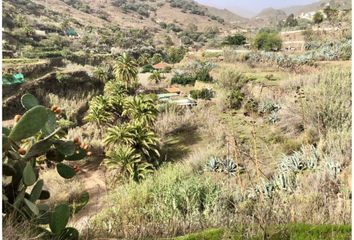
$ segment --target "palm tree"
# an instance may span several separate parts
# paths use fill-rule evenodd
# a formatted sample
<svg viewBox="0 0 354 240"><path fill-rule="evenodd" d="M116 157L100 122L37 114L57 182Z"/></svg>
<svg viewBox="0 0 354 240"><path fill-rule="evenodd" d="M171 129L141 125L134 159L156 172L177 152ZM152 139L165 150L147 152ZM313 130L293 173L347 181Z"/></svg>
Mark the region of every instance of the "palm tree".
<svg viewBox="0 0 354 240"><path fill-rule="evenodd" d="M97 124L99 126L112 120L113 120L113 117L109 110L110 105L109 98L105 96L96 96L91 100L89 105L90 105L88 112L84 119L85 120L89 122L93 122Z"/></svg>
<svg viewBox="0 0 354 240"><path fill-rule="evenodd" d="M154 169L152 164L145 162L139 162L139 163L134 165L133 174L131 177L134 181L139 182L143 179L145 179L146 175L153 172L153 168Z"/></svg>
<svg viewBox="0 0 354 240"><path fill-rule="evenodd" d="M163 79L163 77L160 72L161 71L155 71L157 70L153 71L153 73L149 76L149 80L154 81L155 81L156 85L157 84Z"/></svg>
<svg viewBox="0 0 354 240"><path fill-rule="evenodd" d="M121 82L115 80L111 80L106 83L104 87L104 95L113 97L116 96L125 96L127 92Z"/></svg>
<svg viewBox="0 0 354 240"><path fill-rule="evenodd" d="M116 79L125 83L125 88L128 89L128 86L132 85L133 82L137 80L138 71L137 64L127 53L123 53L118 59L114 67L114 72Z"/></svg>
<svg viewBox="0 0 354 240"><path fill-rule="evenodd" d="M150 58L149 54L145 53L143 54L139 57L138 62L140 65L141 66L147 65L149 62L149 56Z"/></svg>
<svg viewBox="0 0 354 240"><path fill-rule="evenodd" d="M125 102L124 109L122 113L123 116L127 116L131 119L135 119L141 121L143 124L148 125L152 123L156 120L158 112L157 105L153 98L147 95L142 95L138 96L134 96L129 100Z"/></svg>
<svg viewBox="0 0 354 240"><path fill-rule="evenodd" d="M107 154L108 159L105 159L105 165L110 169L115 169L120 168L120 173L125 177L129 177L134 176L134 173L135 165L141 161L141 156L138 154L136 154L134 149L129 146L124 145L120 145L112 151ZM116 179L119 176L115 176Z"/></svg>
<svg viewBox="0 0 354 240"><path fill-rule="evenodd" d="M105 144L111 145L120 144L129 145L136 150L137 153L141 154L143 160L145 160L151 163L157 164L159 162L156 162L157 158L160 157L159 148L160 143L158 138L154 132L150 129L145 126L141 121L134 121L127 124L113 127L107 130L107 136L104 140Z"/></svg>
<svg viewBox="0 0 354 240"><path fill-rule="evenodd" d="M104 83L108 81L109 79L109 74L107 70L107 69L100 67L98 67L94 72L95 79L96 78L100 81Z"/></svg>

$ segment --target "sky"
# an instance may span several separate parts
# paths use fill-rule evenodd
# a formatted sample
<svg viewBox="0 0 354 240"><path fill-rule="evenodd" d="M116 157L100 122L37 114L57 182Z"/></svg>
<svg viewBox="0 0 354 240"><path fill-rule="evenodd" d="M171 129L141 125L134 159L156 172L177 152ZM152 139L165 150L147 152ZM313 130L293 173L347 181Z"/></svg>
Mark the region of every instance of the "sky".
<svg viewBox="0 0 354 240"><path fill-rule="evenodd" d="M249 17L249 15L255 15L265 8L270 8L268 7L277 8L285 8L290 6L299 5L303 5L315 2L318 0L295 0L297 1L291 0L195 0L198 2L207 5L223 9L225 8L231 11L238 9L237 13Z"/></svg>

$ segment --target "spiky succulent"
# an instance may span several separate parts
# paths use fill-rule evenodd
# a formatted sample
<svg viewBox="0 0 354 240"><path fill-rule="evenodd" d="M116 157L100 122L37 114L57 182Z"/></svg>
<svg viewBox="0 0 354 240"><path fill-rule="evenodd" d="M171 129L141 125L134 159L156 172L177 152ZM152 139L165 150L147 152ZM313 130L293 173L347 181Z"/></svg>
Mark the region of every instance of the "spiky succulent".
<svg viewBox="0 0 354 240"><path fill-rule="evenodd" d="M235 175L238 169L237 165L236 164L233 160L229 159L225 159L222 163L223 169L224 172L230 175Z"/></svg>
<svg viewBox="0 0 354 240"><path fill-rule="evenodd" d="M221 166L219 158L218 158L214 156L210 158L206 165L206 170L209 171L213 172L217 172L219 171Z"/></svg>

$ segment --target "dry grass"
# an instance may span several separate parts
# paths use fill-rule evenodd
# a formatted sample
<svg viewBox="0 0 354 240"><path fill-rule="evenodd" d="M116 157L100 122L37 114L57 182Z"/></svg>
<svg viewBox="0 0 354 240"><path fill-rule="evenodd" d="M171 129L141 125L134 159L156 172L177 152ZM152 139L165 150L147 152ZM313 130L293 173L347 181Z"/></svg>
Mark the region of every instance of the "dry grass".
<svg viewBox="0 0 354 240"><path fill-rule="evenodd" d="M80 115L80 109L87 108L88 106L88 101L96 94L94 93L83 94L79 95L69 96L66 98L62 98L57 95L51 93L47 94L48 102L51 106L55 105L58 106L65 111L66 116L72 121L77 119L78 115L79 113Z"/></svg>
<svg viewBox="0 0 354 240"><path fill-rule="evenodd" d="M77 176L69 180L62 178L54 169L50 169L46 171L41 171L41 177L44 181L44 187L49 191L51 196L47 201L45 202L51 206L61 203L71 202L74 200L79 198L83 191L83 184L82 180L77 177Z"/></svg>
<svg viewBox="0 0 354 240"><path fill-rule="evenodd" d="M34 239L39 235L35 233L34 232L30 223L31 222L23 222L15 223L17 222L14 216L6 216L6 218L3 218L2 227L2 238L5 239L21 240L24 239Z"/></svg>

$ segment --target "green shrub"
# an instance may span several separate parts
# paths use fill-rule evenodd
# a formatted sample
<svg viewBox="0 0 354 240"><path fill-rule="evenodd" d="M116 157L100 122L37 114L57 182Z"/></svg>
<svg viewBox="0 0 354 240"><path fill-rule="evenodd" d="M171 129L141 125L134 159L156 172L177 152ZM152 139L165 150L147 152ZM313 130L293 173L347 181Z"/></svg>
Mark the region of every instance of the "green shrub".
<svg viewBox="0 0 354 240"><path fill-rule="evenodd" d="M245 44L246 42L246 37L241 34L236 34L232 36L228 36L224 39L223 44L226 45L231 45L240 46Z"/></svg>
<svg viewBox="0 0 354 240"><path fill-rule="evenodd" d="M272 32L260 31L255 37L253 43L254 47L259 50L270 51L278 51L280 50L282 45L282 41L278 34L274 32Z"/></svg>
<svg viewBox="0 0 354 240"><path fill-rule="evenodd" d="M284 26L287 27L294 27L298 25L298 22L294 15L295 14L290 14L285 21Z"/></svg>
<svg viewBox="0 0 354 240"><path fill-rule="evenodd" d="M269 226L267 232L269 239L274 240L281 240L285 239L300 240L310 239L314 240L317 239L330 240L334 239L339 240L345 240L350 238L351 234L351 227L348 225L313 225L296 223L296 224L279 225ZM234 240L244 239L244 233L241 228L231 229L233 230L220 228L218 229L210 229L195 233L189 234L185 236L178 237L168 240L220 240L225 239L225 235L228 239L236 239ZM252 234L246 239L255 240L262 239L262 233L258 234Z"/></svg>
<svg viewBox="0 0 354 240"><path fill-rule="evenodd" d="M247 111L249 113L257 113L258 111L258 107L259 105L257 101L251 98L247 100L244 106L245 111Z"/></svg>
<svg viewBox="0 0 354 240"><path fill-rule="evenodd" d="M231 91L236 90L240 90L248 81L248 80L243 74L233 70L229 69L226 69L221 71L218 77L218 84L223 88L226 90L230 90Z"/></svg>
<svg viewBox="0 0 354 240"><path fill-rule="evenodd" d="M190 91L190 96L195 99L202 99L209 100L214 97L214 92L211 90L204 88L200 90L194 90Z"/></svg>
<svg viewBox="0 0 354 240"><path fill-rule="evenodd" d="M178 47L170 47L167 51L167 60L168 62L173 64L178 63L183 59L187 51L185 48L181 47L177 48Z"/></svg>
<svg viewBox="0 0 354 240"><path fill-rule="evenodd" d="M233 90L228 94L227 99L229 108L238 110L242 105L242 103L244 98L244 94L239 90Z"/></svg>
<svg viewBox="0 0 354 240"><path fill-rule="evenodd" d="M304 89L306 100L300 100L304 105L304 109L305 119L308 125L309 125L315 129L319 128L324 130L335 129L349 129L351 125L352 113L348 110L351 106L351 73L349 69L339 69L335 68L320 74L318 80L316 87L309 87Z"/></svg>
<svg viewBox="0 0 354 240"><path fill-rule="evenodd" d="M320 12L316 12L314 16L313 17L313 21L316 25L317 24L321 23L324 19L324 17L322 13Z"/></svg>
<svg viewBox="0 0 354 240"><path fill-rule="evenodd" d="M168 66L164 68L161 70L161 73L170 73L172 69L173 68Z"/></svg>
<svg viewBox="0 0 354 240"><path fill-rule="evenodd" d="M160 236L171 236L174 231L185 232L203 225L209 225L214 224L214 219L222 215L222 204L220 204L221 189L208 178L196 175L192 172L188 170L181 164L167 165L153 176L149 176L146 180L139 184L132 182L127 185L118 185L109 197L111 203L110 208L106 208L97 215L93 221L93 231L98 231L96 235L102 234L107 237L107 233L110 237L131 239L134 238L156 238ZM161 233L160 229L164 229Z"/></svg>
<svg viewBox="0 0 354 240"><path fill-rule="evenodd" d="M174 75L171 80L171 84L175 84L188 85L194 85L196 81L195 77L192 76L188 74L184 73L180 74L178 73Z"/></svg>
<svg viewBox="0 0 354 240"><path fill-rule="evenodd" d="M213 81L213 79L210 74L210 72L215 66L214 64L209 62L193 61L187 66L188 70L190 73L196 80L204 82L209 82Z"/></svg>
<svg viewBox="0 0 354 240"><path fill-rule="evenodd" d="M151 64L146 64L148 65L144 65L142 68L141 73L147 73L147 72L151 73L156 70Z"/></svg>

